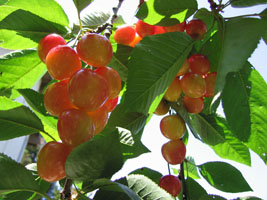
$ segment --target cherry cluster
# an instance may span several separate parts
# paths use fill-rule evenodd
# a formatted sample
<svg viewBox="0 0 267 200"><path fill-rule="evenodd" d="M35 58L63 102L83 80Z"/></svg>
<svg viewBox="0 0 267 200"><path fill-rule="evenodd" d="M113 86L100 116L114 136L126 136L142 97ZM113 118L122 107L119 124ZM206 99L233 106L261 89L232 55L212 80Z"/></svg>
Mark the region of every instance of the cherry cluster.
<svg viewBox="0 0 267 200"><path fill-rule="evenodd" d="M75 49L67 45L66 41L60 35L54 34L50 34L46 36L39 42L38 49L38 53L41 60L46 64L48 72L55 81L48 86L44 94L44 106L49 114L58 118L57 126L58 134L62 142L51 141L45 144L38 154L37 163L38 172L41 178L52 183L65 177L65 162L70 152L79 145L90 140L104 129L108 120L108 114L113 111L118 102L118 98L121 88L121 79L117 71L107 66L111 59L113 54L112 46L109 40L100 34L92 33L87 33L80 38ZM87 64L87 67L82 68L82 61Z"/></svg>

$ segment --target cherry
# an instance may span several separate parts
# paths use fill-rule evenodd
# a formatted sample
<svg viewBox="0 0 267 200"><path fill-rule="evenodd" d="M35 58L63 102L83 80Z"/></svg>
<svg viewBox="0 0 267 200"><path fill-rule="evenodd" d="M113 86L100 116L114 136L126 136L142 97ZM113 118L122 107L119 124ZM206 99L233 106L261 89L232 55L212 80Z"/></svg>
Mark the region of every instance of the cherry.
<svg viewBox="0 0 267 200"><path fill-rule="evenodd" d="M194 73L186 73L182 78L180 81L180 86L182 90L185 94L185 95L190 97L193 98L197 98L201 97L205 94L206 88L206 84L204 79L201 75Z"/></svg>
<svg viewBox="0 0 267 200"><path fill-rule="evenodd" d="M204 95L205 97L209 97L214 96L214 91L216 80L217 72L211 72L207 74L206 73L205 79L204 77L206 84L206 91Z"/></svg>
<svg viewBox="0 0 267 200"><path fill-rule="evenodd" d="M189 63L188 59L186 59L183 64L181 68L179 70L177 74L177 76L182 76L188 72L189 70Z"/></svg>
<svg viewBox="0 0 267 200"><path fill-rule="evenodd" d="M52 84L48 86L45 92L44 97L44 105L48 113L54 116L58 116L64 111L71 108L74 108L74 105L72 105L68 98L67 89L68 79L65 79L65 80L58 82Z"/></svg>
<svg viewBox="0 0 267 200"><path fill-rule="evenodd" d="M81 69L81 63L80 59L74 49L66 45L59 45L50 50L48 54L47 53L46 61L47 69L49 73L54 79L61 80L69 78L70 76L80 69Z"/></svg>
<svg viewBox="0 0 267 200"><path fill-rule="evenodd" d="M45 144L43 148L40 151L37 157L37 169L38 173L42 179L48 182L54 182L62 179L66 176L65 173L65 164L66 160L72 149L67 145L57 142L53 141Z"/></svg>
<svg viewBox="0 0 267 200"><path fill-rule="evenodd" d="M109 89L108 82L101 76L92 70L85 68L78 71L73 75L69 81L68 86L68 96L71 102L76 106L87 111L91 112L98 109L99 108L105 103L108 98L109 94Z"/></svg>
<svg viewBox="0 0 267 200"><path fill-rule="evenodd" d="M183 103L184 101L184 105L186 109L189 113L197 114L199 113L203 110L204 106L204 101L202 97L198 98L193 98L186 96L184 96Z"/></svg>
<svg viewBox="0 0 267 200"><path fill-rule="evenodd" d="M142 36L142 38L149 35L153 35L155 32L155 26L153 25L148 24L140 20L138 20L136 24L136 31L141 38Z"/></svg>
<svg viewBox="0 0 267 200"><path fill-rule="evenodd" d="M190 56L188 60L189 60L189 65L191 72L196 73L202 75L204 75L208 73L210 69L210 63L207 57L201 54L195 54L191 56Z"/></svg>
<svg viewBox="0 0 267 200"><path fill-rule="evenodd" d="M107 80L109 88L109 99L112 99L119 95L121 88L121 80L120 76L116 70L112 68L108 67L100 67L96 69L95 72L101 76L106 80Z"/></svg>
<svg viewBox="0 0 267 200"><path fill-rule="evenodd" d="M138 34L136 34L134 39L129 45L129 46L134 47L136 47L134 46L142 40L142 36L141 38Z"/></svg>
<svg viewBox="0 0 267 200"><path fill-rule="evenodd" d="M174 165L182 163L185 157L186 153L186 147L182 141L180 140L170 140L169 142L165 143L162 147L161 151L164 158L168 163Z"/></svg>
<svg viewBox="0 0 267 200"><path fill-rule="evenodd" d="M135 29L131 26L123 26L125 27L121 27L116 30L114 36L114 40L119 44L128 45L134 41L136 33Z"/></svg>
<svg viewBox="0 0 267 200"><path fill-rule="evenodd" d="M175 197L178 196L178 195L181 191L181 183L177 176L171 175L166 175L161 177L158 184L159 184L159 186L165 190L173 196Z"/></svg>
<svg viewBox="0 0 267 200"><path fill-rule="evenodd" d="M92 120L95 126L95 128L94 135L95 135L101 132L105 127L108 121L108 109L104 106L102 106L102 107L92 112L88 112L88 114Z"/></svg>
<svg viewBox="0 0 267 200"><path fill-rule="evenodd" d="M113 52L111 44L109 40L105 37L101 35L94 33L90 33L85 35L78 41L77 48L77 52L80 58L89 65L96 67L106 66L110 61L112 58Z"/></svg>
<svg viewBox="0 0 267 200"><path fill-rule="evenodd" d="M171 107L167 104L166 104L164 99L162 99L154 112L154 114L159 115L163 115L167 114L170 108Z"/></svg>
<svg viewBox="0 0 267 200"><path fill-rule="evenodd" d="M186 129L185 123L183 119L178 115L169 115L162 118L162 120L160 122L160 129L162 134L167 138L173 140L177 140L181 138L183 136Z"/></svg>
<svg viewBox="0 0 267 200"><path fill-rule="evenodd" d="M203 35L207 32L207 28L205 22L199 19L193 19L187 23L186 26L186 32L190 37L191 35L191 38L196 40L197 39L202 39Z"/></svg>
<svg viewBox="0 0 267 200"><path fill-rule="evenodd" d="M109 99L105 102L104 106L107 108L108 112L112 112L116 107L118 103L119 97L118 95L117 97L116 97L113 99Z"/></svg>
<svg viewBox="0 0 267 200"><path fill-rule="evenodd" d="M65 45L67 44L63 37L57 34L49 34L42 38L39 43L37 49L39 57L41 60L41 61L45 63L46 61L46 57L49 51L53 48L59 45Z"/></svg>
<svg viewBox="0 0 267 200"><path fill-rule="evenodd" d="M186 21L183 22L175 25L169 26L164 27L165 31L168 32L184 32L186 25Z"/></svg>
<svg viewBox="0 0 267 200"><path fill-rule="evenodd" d="M155 26L155 30L153 35L166 33L166 31L164 27L162 26Z"/></svg>
<svg viewBox="0 0 267 200"><path fill-rule="evenodd" d="M180 82L178 77L175 77L175 78L170 85L164 95L164 99L165 99L170 102L174 102L178 100L180 96L181 92Z"/></svg>

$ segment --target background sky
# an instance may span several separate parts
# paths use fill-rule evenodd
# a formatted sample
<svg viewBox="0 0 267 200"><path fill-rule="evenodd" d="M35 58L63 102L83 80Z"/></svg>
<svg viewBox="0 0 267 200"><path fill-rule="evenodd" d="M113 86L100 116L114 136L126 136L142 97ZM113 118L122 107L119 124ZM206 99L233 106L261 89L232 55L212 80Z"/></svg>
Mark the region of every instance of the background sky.
<svg viewBox="0 0 267 200"><path fill-rule="evenodd" d="M231 198L250 195L254 195L266 200L267 198L266 182L267 178L267 168L263 161L255 153L251 152L252 160L252 165L251 167L231 161L222 159L217 156L211 148L195 139L191 134L189 137L189 142L187 146L187 156L193 156L197 164L201 164L208 161L222 161L227 162L233 165L241 171L244 177L254 191L253 192L234 194L224 193L217 190L212 187L204 180L198 181L210 194L219 194L227 198ZM162 117L154 116L152 118L145 128L142 140L144 144L152 152L139 156L138 158L127 161L123 169L113 177L114 179L119 178L138 168L145 167L149 167L164 174L168 174L168 170L166 162L161 155L161 147L166 141L169 141L160 134L159 124ZM266 81L267 79L267 69L266 71L267 64L266 60L267 52L267 47L264 41L260 41L258 47L249 60L255 68L259 71ZM134 16L139 0L124 0L121 8L119 12L127 23L131 24L135 22L136 20ZM223 14L225 17L229 17L246 14L259 13L267 7L263 5L239 9L228 6ZM118 4L118 0L95 0L87 10L93 10L110 11L111 13L112 8ZM72 0L57 0L68 14L71 22L77 21L77 13L73 4ZM205 7L209 9L209 5L207 0L202 0L197 2L199 3L199 8ZM179 166L171 166L177 168ZM85 10L82 15L87 11Z"/></svg>

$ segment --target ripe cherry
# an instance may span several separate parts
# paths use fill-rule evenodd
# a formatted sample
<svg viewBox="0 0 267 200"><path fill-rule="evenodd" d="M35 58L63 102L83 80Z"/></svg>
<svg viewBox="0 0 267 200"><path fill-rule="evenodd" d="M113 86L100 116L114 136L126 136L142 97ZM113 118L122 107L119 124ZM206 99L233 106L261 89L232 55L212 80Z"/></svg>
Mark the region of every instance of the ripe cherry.
<svg viewBox="0 0 267 200"><path fill-rule="evenodd" d="M175 197L178 196L178 195L181 191L181 183L177 176L171 175L166 175L161 177L158 184L159 184L159 186L165 190L173 196Z"/></svg>
<svg viewBox="0 0 267 200"><path fill-rule="evenodd" d="M106 107L104 106L102 106L102 107L92 112L88 112L88 114L92 120L95 126L95 128L94 135L95 135L101 132L105 127L108 121L108 111Z"/></svg>
<svg viewBox="0 0 267 200"><path fill-rule="evenodd" d="M162 99L154 112L154 114L159 115L159 116L167 114L170 108L170 106L166 103L164 99Z"/></svg>
<svg viewBox="0 0 267 200"><path fill-rule="evenodd" d="M207 32L207 28L205 22L199 19L194 19L190 21L186 24L186 33L191 36L191 38L196 40L197 39L202 39L203 35Z"/></svg>
<svg viewBox="0 0 267 200"><path fill-rule="evenodd" d="M178 100L180 96L181 92L180 82L178 77L175 77L175 78L170 85L164 95L164 99L165 99L170 102L174 102Z"/></svg>
<svg viewBox="0 0 267 200"><path fill-rule="evenodd" d="M207 97L215 96L214 95L214 91L216 80L217 72L211 72L207 74L204 79L205 79L206 85L206 91L204 96Z"/></svg>
<svg viewBox="0 0 267 200"><path fill-rule="evenodd" d="M181 68L179 70L177 74L177 76L182 76L188 72L189 70L189 63L188 59L186 59L183 64Z"/></svg>
<svg viewBox="0 0 267 200"><path fill-rule="evenodd" d="M168 32L184 32L186 25L186 21L183 22L175 25L169 26L164 27L165 31Z"/></svg>
<svg viewBox="0 0 267 200"><path fill-rule="evenodd" d="M100 67L96 69L95 72L101 76L106 80L107 80L109 88L109 99L112 99L118 96L120 92L121 88L121 80L120 76L116 70L112 68L108 67Z"/></svg>
<svg viewBox="0 0 267 200"><path fill-rule="evenodd" d="M105 37L101 35L93 33L89 33L89 34L84 35L79 41L77 45L77 52L80 58L89 65L96 67L106 66L110 61L112 58L113 52L111 44L109 40Z"/></svg>
<svg viewBox="0 0 267 200"><path fill-rule="evenodd" d="M142 39L142 37L141 37L137 34L136 34L134 39L133 42L130 43L129 46L134 47L135 47L135 45L139 43Z"/></svg>
<svg viewBox="0 0 267 200"><path fill-rule="evenodd" d="M85 110L91 112L98 109L99 108L105 103L108 98L109 94L109 89L108 82L101 76L92 70L85 68L78 71L73 75L69 81L68 86L68 96L73 105L77 107Z"/></svg>
<svg viewBox="0 0 267 200"><path fill-rule="evenodd" d="M105 102L104 106L107 108L108 112L112 112L116 107L118 103L119 97L118 95L117 97L116 97L113 99L109 99Z"/></svg>
<svg viewBox="0 0 267 200"><path fill-rule="evenodd" d="M161 119L160 124L160 129L162 134L167 138L173 140L177 140L181 138L183 136L186 129L185 123L183 119L178 115L168 115Z"/></svg>
<svg viewBox="0 0 267 200"><path fill-rule="evenodd" d="M164 27L162 26L155 26L155 30L153 35L166 33L166 31Z"/></svg>
<svg viewBox="0 0 267 200"><path fill-rule="evenodd" d="M184 105L186 109L189 113L196 114L200 113L203 110L204 106L204 101L202 97L198 98L193 98L186 96L184 96L183 103L184 101Z"/></svg>
<svg viewBox="0 0 267 200"><path fill-rule="evenodd" d="M194 73L186 73L182 78L180 81L180 86L182 90L185 94L186 95L192 98L197 98L201 97L205 94L206 88L206 84L204 79L201 75Z"/></svg>
<svg viewBox="0 0 267 200"><path fill-rule="evenodd" d="M52 84L48 86L45 92L44 97L44 105L48 113L54 116L58 116L64 111L71 108L75 108L74 107L68 98L67 89L68 79L65 79L65 80L58 82Z"/></svg>
<svg viewBox="0 0 267 200"><path fill-rule="evenodd" d="M155 26L153 25L148 24L140 20L138 20L136 24L136 29L135 27L137 34L138 32L138 35L142 37L142 38L149 35L153 35L155 32Z"/></svg>
<svg viewBox="0 0 267 200"><path fill-rule="evenodd" d="M40 151L37 157L37 169L38 173L42 179L48 182L54 182L62 179L66 176L65 173L65 164L66 160L72 149L67 145L59 142L51 141L53 142L49 142L46 144L44 146Z"/></svg>
<svg viewBox="0 0 267 200"><path fill-rule="evenodd" d="M54 79L61 80L69 78L73 74L80 69L81 69L81 63L80 59L74 49L66 45L62 45L55 47L49 51L48 56L47 54L46 61L47 69L49 73Z"/></svg>
<svg viewBox="0 0 267 200"><path fill-rule="evenodd" d="M114 36L114 40L119 44L128 45L133 42L133 41L135 38L136 33L135 29L131 26L125 26L118 28L115 32Z"/></svg>
<svg viewBox="0 0 267 200"><path fill-rule="evenodd" d="M93 137L95 129L95 126L92 119L91 118L87 113L81 110L77 109L69 109L60 114L57 125L58 132L59 136L63 143L73 147L75 147L85 142L90 140Z"/></svg>
<svg viewBox="0 0 267 200"><path fill-rule="evenodd" d="M204 75L208 73L210 69L210 63L207 57L201 54L195 54L191 56L190 56L188 60L189 60L189 66L192 73L196 73L202 75Z"/></svg>
<svg viewBox="0 0 267 200"><path fill-rule="evenodd" d="M63 37L57 34L49 34L42 38L39 43L37 49L39 57L41 60L41 61L45 63L46 61L46 57L49 51L53 48L59 45L65 45L67 44Z"/></svg>
<svg viewBox="0 0 267 200"><path fill-rule="evenodd" d="M170 140L169 142L165 143L162 147L161 151L164 158L168 163L174 165L182 163L185 157L186 153L186 147L182 141L180 140Z"/></svg>

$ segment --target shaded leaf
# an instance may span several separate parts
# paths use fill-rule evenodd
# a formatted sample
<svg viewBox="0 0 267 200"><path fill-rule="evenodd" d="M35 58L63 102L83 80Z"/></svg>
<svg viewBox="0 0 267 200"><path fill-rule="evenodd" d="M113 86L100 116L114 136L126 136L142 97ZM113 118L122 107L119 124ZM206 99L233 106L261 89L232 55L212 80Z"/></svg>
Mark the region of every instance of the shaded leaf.
<svg viewBox="0 0 267 200"><path fill-rule="evenodd" d="M188 194L188 199L196 200L200 198L198 197L204 196L202 195L207 195L207 193L205 189L197 182L193 179L191 178L187 178L185 182L186 186L187 196Z"/></svg>
<svg viewBox="0 0 267 200"><path fill-rule="evenodd" d="M86 15L82 17L82 23L83 25L88 27L94 29L108 21L109 17L110 19L110 14L108 13L103 12L99 11L100 12L94 12L86 13Z"/></svg>
<svg viewBox="0 0 267 200"><path fill-rule="evenodd" d="M160 179L163 175L161 173L154 170L146 167L141 167L143 168L140 168L136 170L129 173L130 174L136 174L143 175L147 177L153 181L157 184L158 184Z"/></svg>
<svg viewBox="0 0 267 200"><path fill-rule="evenodd" d="M74 3L78 11L79 12L80 12L90 4L93 0L73 0Z"/></svg>
<svg viewBox="0 0 267 200"><path fill-rule="evenodd" d="M247 7L263 4L267 4L267 0L231 0L230 2L232 7L239 7L237 8L243 7Z"/></svg>
<svg viewBox="0 0 267 200"><path fill-rule="evenodd" d="M201 200L227 200L225 198L217 195L207 194L203 195L198 199Z"/></svg>

